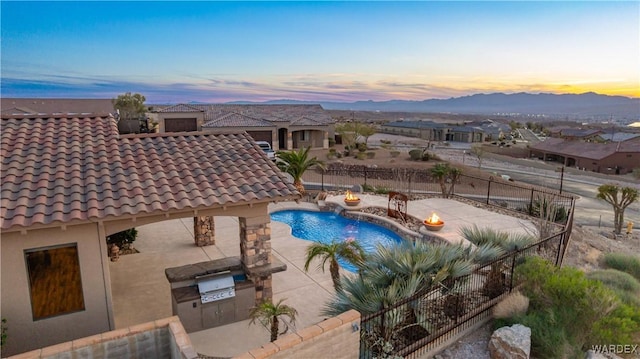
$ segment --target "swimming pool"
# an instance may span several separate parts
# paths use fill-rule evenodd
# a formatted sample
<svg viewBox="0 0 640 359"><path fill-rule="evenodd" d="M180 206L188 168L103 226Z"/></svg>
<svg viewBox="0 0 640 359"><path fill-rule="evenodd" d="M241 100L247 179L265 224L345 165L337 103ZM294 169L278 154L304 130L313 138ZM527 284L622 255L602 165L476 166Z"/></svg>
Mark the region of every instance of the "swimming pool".
<svg viewBox="0 0 640 359"><path fill-rule="evenodd" d="M392 231L381 226L363 221L359 221L347 218L331 212L322 212L302 210L285 210L271 213L271 220L281 222L289 225L292 229L292 235L298 238L321 243L330 243L333 239L343 240L350 238L354 238L363 248L368 253L374 252L378 244L389 245L400 242L403 240L399 235ZM340 266L352 272L356 272L356 268L352 265L343 261L339 260Z"/></svg>

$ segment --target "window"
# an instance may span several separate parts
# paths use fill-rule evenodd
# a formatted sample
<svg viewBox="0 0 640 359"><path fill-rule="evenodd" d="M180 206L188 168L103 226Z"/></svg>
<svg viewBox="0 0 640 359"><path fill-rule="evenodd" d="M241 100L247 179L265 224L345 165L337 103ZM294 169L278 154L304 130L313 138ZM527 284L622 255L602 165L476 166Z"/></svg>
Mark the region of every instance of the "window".
<svg viewBox="0 0 640 359"><path fill-rule="evenodd" d="M84 310L84 303L78 255L76 243L61 246L26 250L25 255L28 273L33 319L37 320L68 313Z"/></svg>
<svg viewBox="0 0 640 359"><path fill-rule="evenodd" d="M310 131L308 130L303 130L305 131L301 131L301 141L309 141L310 139Z"/></svg>

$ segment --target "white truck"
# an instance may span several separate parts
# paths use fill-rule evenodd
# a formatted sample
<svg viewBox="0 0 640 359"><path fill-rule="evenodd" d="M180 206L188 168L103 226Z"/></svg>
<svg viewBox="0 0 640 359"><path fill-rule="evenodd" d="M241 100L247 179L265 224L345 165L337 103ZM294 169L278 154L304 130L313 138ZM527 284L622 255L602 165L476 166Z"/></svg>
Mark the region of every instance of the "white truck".
<svg viewBox="0 0 640 359"><path fill-rule="evenodd" d="M264 141L256 141L256 143L267 155L270 160L275 161L276 159L275 151L271 148L271 146L268 142Z"/></svg>

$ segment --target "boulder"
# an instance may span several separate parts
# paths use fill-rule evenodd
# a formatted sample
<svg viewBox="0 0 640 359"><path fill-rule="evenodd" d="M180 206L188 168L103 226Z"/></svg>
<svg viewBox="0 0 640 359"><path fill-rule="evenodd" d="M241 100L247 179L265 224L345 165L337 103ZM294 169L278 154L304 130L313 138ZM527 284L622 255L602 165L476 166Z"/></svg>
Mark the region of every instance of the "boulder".
<svg viewBox="0 0 640 359"><path fill-rule="evenodd" d="M503 327L494 331L488 344L489 348L490 356L493 359L527 359L530 357L531 339L531 329L520 324L516 324L510 327Z"/></svg>

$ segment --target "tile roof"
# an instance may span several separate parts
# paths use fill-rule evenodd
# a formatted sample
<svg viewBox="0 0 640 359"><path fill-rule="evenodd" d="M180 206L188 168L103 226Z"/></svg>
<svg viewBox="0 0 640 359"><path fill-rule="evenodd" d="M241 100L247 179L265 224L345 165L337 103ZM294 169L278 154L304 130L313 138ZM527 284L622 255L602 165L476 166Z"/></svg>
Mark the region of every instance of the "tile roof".
<svg viewBox="0 0 640 359"><path fill-rule="evenodd" d="M187 112L204 112L204 110L195 107L190 105L184 104L177 104L177 105L166 107L159 110L156 112L165 113Z"/></svg>
<svg viewBox="0 0 640 359"><path fill-rule="evenodd" d="M533 145L531 145L531 149L570 156L600 160L607 157L617 152L640 152L640 143L627 142L613 143L600 143L576 141L569 141L558 138L547 138L546 140Z"/></svg>
<svg viewBox="0 0 640 359"><path fill-rule="evenodd" d="M189 107L196 108L205 112L204 118L205 122L214 121L229 113L234 113L250 117L255 119L273 122L291 122L306 118L310 120L315 121L315 125L327 125L335 122L328 113L319 105L278 105L256 104L190 104Z"/></svg>
<svg viewBox="0 0 640 359"><path fill-rule="evenodd" d="M0 107L3 109L2 113L5 114L4 109L8 109L15 108L25 110L29 113L51 114L56 113L63 114L88 114L103 115L111 113L116 113L111 99L75 99L53 98L0 98Z"/></svg>
<svg viewBox="0 0 640 359"><path fill-rule="evenodd" d="M602 138L602 139L606 141L621 142L640 137L640 134L636 133L618 132L614 132L616 133L602 133L598 135Z"/></svg>
<svg viewBox="0 0 640 359"><path fill-rule="evenodd" d="M392 122L382 125L390 127L413 128L418 129L423 128L446 128L450 127L441 123L437 123L430 121L396 121Z"/></svg>
<svg viewBox="0 0 640 359"><path fill-rule="evenodd" d="M291 125L298 126L312 126L325 125L325 123L322 123L315 119L306 117L302 117L291 121Z"/></svg>
<svg viewBox="0 0 640 359"><path fill-rule="evenodd" d="M222 114L219 118L206 122L202 128L223 127L271 127L275 126L272 122L264 120L257 119L244 115L233 112L231 113Z"/></svg>
<svg viewBox="0 0 640 359"><path fill-rule="evenodd" d="M590 129L567 128L566 128L560 131L561 135L561 136L578 137L586 137L591 136L597 134L601 132L600 130Z"/></svg>
<svg viewBox="0 0 640 359"><path fill-rule="evenodd" d="M300 196L293 186L246 133L207 134L203 133L129 135L119 136L113 117L60 117L14 116L10 118L2 118L1 150L2 158L0 216L3 230L29 227L33 225L101 220L126 215L148 214L174 210L203 208L258 201L296 199Z"/></svg>

